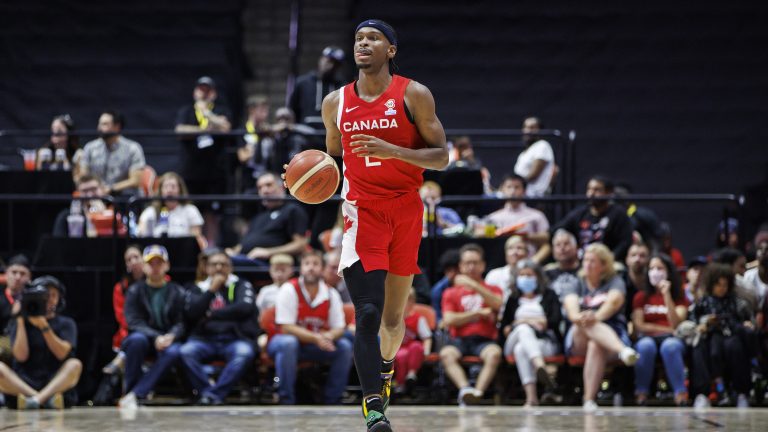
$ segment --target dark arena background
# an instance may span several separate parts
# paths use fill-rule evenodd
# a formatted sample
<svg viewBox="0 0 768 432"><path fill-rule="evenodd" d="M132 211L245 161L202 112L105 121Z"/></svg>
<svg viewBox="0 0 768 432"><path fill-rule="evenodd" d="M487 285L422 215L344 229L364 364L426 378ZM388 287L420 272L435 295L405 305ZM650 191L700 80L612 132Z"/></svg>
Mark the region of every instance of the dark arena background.
<svg viewBox="0 0 768 432"><path fill-rule="evenodd" d="M753 2L474 1L270 0L6 1L0 2L0 272L2 329L0 383L0 430L362 430L360 384L353 364L340 403L324 403L324 382L336 379L326 363L299 358L295 395L297 406L287 407L266 340L247 339L257 352L228 394L211 403L188 377L187 362L181 358L160 378L152 391L127 405L125 375L117 364L113 336L118 330L114 285L126 275L125 251L129 244L139 244L139 260L151 260L144 246L162 244L170 257L168 276L186 297L212 283L205 262L217 247L235 257L231 272L251 284L256 298L264 286L276 289L269 263L275 249L299 238L305 243L288 251L288 268L299 277L301 253L311 248L333 256L346 223L339 217L340 195L318 206L298 203L279 189L274 208L253 176L262 169L277 172L300 149L324 149L325 128L305 112L332 89L357 79L353 48L356 25L369 17L387 21L397 32L396 72L428 86L446 134L451 163L446 171L425 171L424 178L442 187L440 207L427 206L418 262L423 274L414 280L417 309L432 320L432 346L414 376L394 387L390 419L396 431L607 430L765 430L768 383L768 120L768 4ZM449 337L442 292L454 282L445 268L446 252L474 242L484 249L486 283L494 285L491 269L506 268L503 291L518 306L517 261L532 257L550 278L539 289L555 291L562 305L566 297L557 284L565 262L553 240L557 227L571 231L578 245L569 272L576 273L588 243L604 241L613 253L624 296L617 313L631 345L647 359L641 339L681 341L683 391L676 391L661 354L643 374L612 354L591 400L585 381L594 359L568 352L564 336L571 326L566 307L556 325L558 350L542 357L553 387L539 381L537 403L527 399L514 351L504 351L492 381L474 406L466 407L439 353ZM58 311L76 322L76 345L69 357L82 363L81 375L64 399L66 410L25 410L6 380L8 371L23 368L10 342L16 338L10 304L22 300L18 276L11 274L20 253L29 279L52 274L66 286L66 307ZM676 312L635 294L654 287L648 268L657 252L671 256L682 315L676 327L707 325L716 315L731 343L712 349L718 339L701 333L707 352L669 331L647 330L648 307L664 307L663 321ZM524 219L502 226L490 214L520 201L508 201L503 179L516 172L518 158L530 142L546 140L557 168L547 192L526 198L527 209L546 219L547 227ZM160 183L172 171L186 182L200 222L182 224L186 232L174 232ZM206 130L191 96L200 89L216 92L214 112L225 116L230 127ZM116 133L139 144L142 162L120 153L100 155L85 144L113 139ZM63 132L83 151L67 153L65 165L58 159L51 120L64 117L75 126ZM713 312L707 308L718 280L731 281L726 297L734 306ZM249 308L264 331L275 328L274 315L251 297ZM567 216L576 208L607 205L612 209L603 220ZM83 188L85 172L108 174L96 200ZM212 357L203 366L211 382L226 375L226 357ZM484 358L466 355L460 364L475 387ZM628 222L623 251L610 238L616 217ZM316 71L320 59L334 67L324 84L305 74ZM185 342L198 322L186 315L189 296L180 300L187 331L176 342ZM87 163L103 156L124 171L116 182L107 167ZM596 176L606 198L587 201L587 186ZM230 250L244 244L273 252L245 257ZM525 256L510 258L504 244L517 236ZM345 284L325 271L322 277L344 297ZM354 306L346 304L348 338L354 338ZM119 113L123 127L106 131L99 125L106 112L114 127ZM265 117L255 131L248 122L260 107ZM539 131L522 130L528 117L538 118ZM276 216L287 202L302 215ZM73 217L80 202L89 214L78 223ZM125 192L115 184L131 176L138 175ZM144 371L158 360L152 353L143 364ZM649 390L636 377L651 374ZM458 219L445 225L444 208ZM304 91L302 104L291 97ZM197 131L178 129L191 123Z"/></svg>

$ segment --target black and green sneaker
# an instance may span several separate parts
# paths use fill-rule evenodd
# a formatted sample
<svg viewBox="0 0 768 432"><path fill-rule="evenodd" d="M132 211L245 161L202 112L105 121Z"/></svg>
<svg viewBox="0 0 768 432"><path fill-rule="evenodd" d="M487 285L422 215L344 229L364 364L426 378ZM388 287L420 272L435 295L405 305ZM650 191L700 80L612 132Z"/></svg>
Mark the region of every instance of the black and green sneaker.
<svg viewBox="0 0 768 432"><path fill-rule="evenodd" d="M381 378L382 382L381 391L381 395L384 412L385 412L389 405L390 401L390 396L393 376L394 374L394 368L390 372L381 372Z"/></svg>
<svg viewBox="0 0 768 432"><path fill-rule="evenodd" d="M368 432L391 432L392 430L390 424L383 411L381 398L377 395L374 396L364 397L362 406L363 410L363 415L366 421Z"/></svg>

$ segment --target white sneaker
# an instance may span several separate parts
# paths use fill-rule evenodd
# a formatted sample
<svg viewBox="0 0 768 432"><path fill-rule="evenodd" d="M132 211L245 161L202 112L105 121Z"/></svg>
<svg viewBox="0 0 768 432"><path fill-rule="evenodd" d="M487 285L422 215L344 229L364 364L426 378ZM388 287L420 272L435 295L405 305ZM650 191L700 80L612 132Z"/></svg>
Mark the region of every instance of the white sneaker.
<svg viewBox="0 0 768 432"><path fill-rule="evenodd" d="M745 409L750 407L748 397L744 394L738 394L736 407L741 409Z"/></svg>
<svg viewBox="0 0 768 432"><path fill-rule="evenodd" d="M138 406L136 395L132 392L129 392L119 400L118 405L121 410L137 410Z"/></svg>
<svg viewBox="0 0 768 432"><path fill-rule="evenodd" d="M594 400L585 400L583 404L583 411L587 413L593 413L598 410L598 406Z"/></svg>
<svg viewBox="0 0 768 432"><path fill-rule="evenodd" d="M693 408L696 410L704 410L710 408L711 406L709 399L705 395L701 394L700 394L698 395L697 395L694 401Z"/></svg>
<svg viewBox="0 0 768 432"><path fill-rule="evenodd" d="M620 360L627 366L633 366L638 360L640 356L635 350L629 347L624 347L619 354Z"/></svg>
<svg viewBox="0 0 768 432"><path fill-rule="evenodd" d="M483 394L484 393L472 387L466 387L459 390L458 398L459 406L462 407L475 404L482 398Z"/></svg>

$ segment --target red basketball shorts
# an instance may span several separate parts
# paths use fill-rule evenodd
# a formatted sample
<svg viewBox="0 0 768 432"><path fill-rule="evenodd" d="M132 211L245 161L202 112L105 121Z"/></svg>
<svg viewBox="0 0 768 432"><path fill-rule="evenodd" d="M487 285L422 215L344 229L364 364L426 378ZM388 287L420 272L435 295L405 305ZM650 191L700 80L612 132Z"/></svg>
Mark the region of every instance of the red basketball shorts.
<svg viewBox="0 0 768 432"><path fill-rule="evenodd" d="M385 270L396 275L405 276L421 273L417 263L422 233L423 215L423 203L416 194L415 198L394 209L374 209L356 206L345 200L341 206L344 219L344 231L342 239L341 256L338 273L342 274L343 269L349 267L359 260L366 272L374 270Z"/></svg>

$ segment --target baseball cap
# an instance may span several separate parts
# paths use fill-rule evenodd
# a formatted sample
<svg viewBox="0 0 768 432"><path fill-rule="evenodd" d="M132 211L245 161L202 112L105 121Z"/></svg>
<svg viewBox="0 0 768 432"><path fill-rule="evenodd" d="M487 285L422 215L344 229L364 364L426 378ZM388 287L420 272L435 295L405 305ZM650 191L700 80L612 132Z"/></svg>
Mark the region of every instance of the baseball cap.
<svg viewBox="0 0 768 432"><path fill-rule="evenodd" d="M204 86L202 85L208 86L215 89L216 87L215 81L212 78L208 76L200 76L196 82L196 86Z"/></svg>
<svg viewBox="0 0 768 432"><path fill-rule="evenodd" d="M708 262L707 257L703 256L695 256L695 257L689 260L687 264L688 267L703 266L707 264Z"/></svg>
<svg viewBox="0 0 768 432"><path fill-rule="evenodd" d="M290 255L279 253L281 254L276 254L271 257L269 261L269 265L273 265L284 264L291 265L295 264L293 259Z"/></svg>
<svg viewBox="0 0 768 432"><path fill-rule="evenodd" d="M157 257L161 258L168 263L169 259L168 252L165 247L161 245L154 244L146 247L143 251L143 258L144 262L149 262L152 258Z"/></svg>
<svg viewBox="0 0 768 432"><path fill-rule="evenodd" d="M333 46L326 46L322 52L322 56L327 57L336 61L339 62L343 61L345 57L344 51L341 48Z"/></svg>

